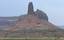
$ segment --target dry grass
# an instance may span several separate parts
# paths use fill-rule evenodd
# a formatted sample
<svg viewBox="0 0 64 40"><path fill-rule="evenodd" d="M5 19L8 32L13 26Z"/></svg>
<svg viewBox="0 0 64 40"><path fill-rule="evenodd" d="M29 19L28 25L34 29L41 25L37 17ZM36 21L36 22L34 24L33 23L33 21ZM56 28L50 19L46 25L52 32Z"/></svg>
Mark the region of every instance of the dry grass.
<svg viewBox="0 0 64 40"><path fill-rule="evenodd" d="M40 38L0 38L0 40L64 40L64 37L59 37L61 38L55 37L44 37Z"/></svg>

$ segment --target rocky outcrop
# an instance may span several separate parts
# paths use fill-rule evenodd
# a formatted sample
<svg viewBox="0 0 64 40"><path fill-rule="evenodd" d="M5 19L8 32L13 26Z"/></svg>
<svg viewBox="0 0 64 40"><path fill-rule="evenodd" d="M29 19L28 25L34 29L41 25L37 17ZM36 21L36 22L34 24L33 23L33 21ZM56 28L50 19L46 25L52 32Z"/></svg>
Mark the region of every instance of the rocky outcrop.
<svg viewBox="0 0 64 40"><path fill-rule="evenodd" d="M47 14L42 11L38 9L37 10L35 13L36 16L41 19L48 21L48 16L46 15Z"/></svg>
<svg viewBox="0 0 64 40"><path fill-rule="evenodd" d="M53 31L59 28L57 28L57 27L48 21L48 17L45 13L38 9L36 10L38 11L34 12L33 7L33 5L31 1L28 6L28 14L22 17L20 16L18 20L17 20L15 25L13 26L14 27L9 30L12 31L16 31L18 29L19 31L19 27L21 29L25 28L26 29L31 29L29 28L36 29L41 29L45 30L43 29L48 30L53 30Z"/></svg>
<svg viewBox="0 0 64 40"><path fill-rule="evenodd" d="M46 15L47 14L42 11L38 9L35 11L33 9L33 5L31 1L28 6L28 15L32 15L36 16L41 19L48 21L48 16Z"/></svg>
<svg viewBox="0 0 64 40"><path fill-rule="evenodd" d="M33 15L34 14L33 5L31 1L28 6L28 15Z"/></svg>
<svg viewBox="0 0 64 40"><path fill-rule="evenodd" d="M28 14L24 16L19 18L16 22L17 23L13 26L14 27L9 30L14 31L16 31L16 29L21 28L21 29L25 28L29 28L27 29L32 28L40 28L48 30L56 30L57 28L57 27L48 21L48 17L45 13L38 9L36 10L38 11L34 12L33 7L33 5L31 1L28 6Z"/></svg>

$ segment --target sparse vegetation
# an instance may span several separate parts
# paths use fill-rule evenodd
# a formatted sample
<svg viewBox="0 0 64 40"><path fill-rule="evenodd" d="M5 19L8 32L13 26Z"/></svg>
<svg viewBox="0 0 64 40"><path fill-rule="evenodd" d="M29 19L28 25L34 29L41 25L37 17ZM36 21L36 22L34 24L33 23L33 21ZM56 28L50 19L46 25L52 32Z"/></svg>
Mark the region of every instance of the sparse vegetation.
<svg viewBox="0 0 64 40"><path fill-rule="evenodd" d="M64 37L56 38L58 37L43 37L41 38L0 38L0 40L64 40Z"/></svg>

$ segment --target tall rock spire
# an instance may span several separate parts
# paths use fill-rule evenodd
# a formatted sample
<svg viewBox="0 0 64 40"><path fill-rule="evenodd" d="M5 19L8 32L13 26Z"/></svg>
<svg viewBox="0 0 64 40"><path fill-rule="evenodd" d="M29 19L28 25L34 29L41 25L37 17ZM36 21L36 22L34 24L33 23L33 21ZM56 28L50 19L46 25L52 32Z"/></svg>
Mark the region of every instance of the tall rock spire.
<svg viewBox="0 0 64 40"><path fill-rule="evenodd" d="M33 3L31 2L29 2L28 7L28 14L32 15L34 12L33 7Z"/></svg>

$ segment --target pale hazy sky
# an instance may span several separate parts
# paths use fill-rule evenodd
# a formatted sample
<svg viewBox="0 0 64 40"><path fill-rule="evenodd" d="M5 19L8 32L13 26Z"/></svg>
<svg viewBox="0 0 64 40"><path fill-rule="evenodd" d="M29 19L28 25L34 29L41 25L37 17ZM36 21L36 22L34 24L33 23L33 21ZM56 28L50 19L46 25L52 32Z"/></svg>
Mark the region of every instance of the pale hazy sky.
<svg viewBox="0 0 64 40"><path fill-rule="evenodd" d="M49 19L49 21L56 25L62 26L63 24L64 26L64 0L32 0L34 7L35 11L37 9L39 9L43 11L48 15ZM27 8L29 0L0 0L0 16L17 16L22 15L27 13Z"/></svg>

